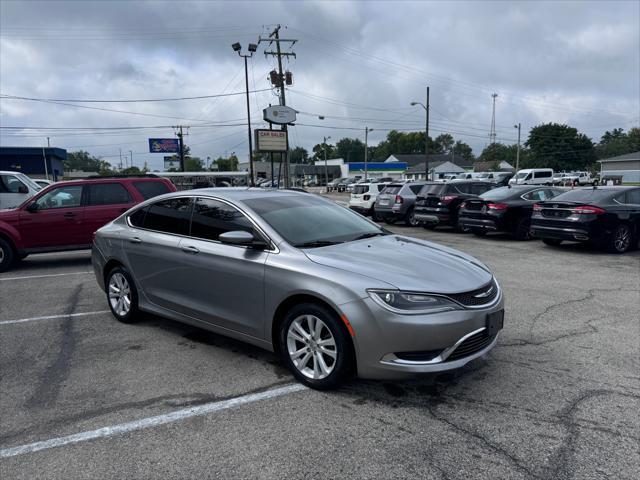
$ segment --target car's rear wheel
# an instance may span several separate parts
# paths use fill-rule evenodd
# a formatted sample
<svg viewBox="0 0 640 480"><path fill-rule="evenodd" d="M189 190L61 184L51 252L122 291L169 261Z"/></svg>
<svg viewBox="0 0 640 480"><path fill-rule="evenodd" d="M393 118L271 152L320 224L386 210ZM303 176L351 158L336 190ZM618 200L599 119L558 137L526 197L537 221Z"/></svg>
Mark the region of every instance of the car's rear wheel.
<svg viewBox="0 0 640 480"><path fill-rule="evenodd" d="M384 217L384 222L389 225L394 225L396 222L396 218L393 216L389 215Z"/></svg>
<svg viewBox="0 0 640 480"><path fill-rule="evenodd" d="M530 218L520 218L516 224L513 234L513 237L517 240L522 240L522 241L531 239L530 226Z"/></svg>
<svg viewBox="0 0 640 480"><path fill-rule="evenodd" d="M107 274L106 284L107 298L110 310L115 318L124 323L134 323L139 320L138 299L137 291L131 276L125 268L121 267L116 267Z"/></svg>
<svg viewBox="0 0 640 480"><path fill-rule="evenodd" d="M372 206L370 210L370 215L373 221L379 222L382 221L382 217L377 213L374 206Z"/></svg>
<svg viewBox="0 0 640 480"><path fill-rule="evenodd" d="M322 306L310 302L293 307L287 314L281 326L279 337L279 345L283 360L296 378L301 382L312 388L321 390L335 388L353 371L354 363L353 348L347 332L335 313Z"/></svg>
<svg viewBox="0 0 640 480"><path fill-rule="evenodd" d="M15 260L15 253L11 244L7 241L1 238L0 239L0 272L6 271L11 267Z"/></svg>
<svg viewBox="0 0 640 480"><path fill-rule="evenodd" d="M407 213L405 216L404 221L406 226L409 226L414 227L418 226L420 222L416 219L415 215L414 210L412 207Z"/></svg>
<svg viewBox="0 0 640 480"><path fill-rule="evenodd" d="M609 252L616 253L624 253L630 249L633 243L633 233L630 225L622 223L616 226L607 240L606 248Z"/></svg>
<svg viewBox="0 0 640 480"><path fill-rule="evenodd" d="M562 242L562 240L558 239L547 238L543 238L542 240L545 245L552 246L559 246Z"/></svg>

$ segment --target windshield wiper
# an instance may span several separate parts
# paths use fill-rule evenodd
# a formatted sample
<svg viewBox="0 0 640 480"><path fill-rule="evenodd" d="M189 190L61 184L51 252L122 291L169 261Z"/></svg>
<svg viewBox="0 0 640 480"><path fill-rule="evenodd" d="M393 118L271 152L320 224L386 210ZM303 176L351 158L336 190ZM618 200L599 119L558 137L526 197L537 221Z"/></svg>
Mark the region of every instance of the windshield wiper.
<svg viewBox="0 0 640 480"><path fill-rule="evenodd" d="M293 245L297 248L311 248L335 245L343 242L339 241L317 240L313 241L311 241L297 244Z"/></svg>
<svg viewBox="0 0 640 480"><path fill-rule="evenodd" d="M352 239L351 241L353 241L370 238L377 236L384 236L389 235L389 233L381 232L369 232L358 236Z"/></svg>

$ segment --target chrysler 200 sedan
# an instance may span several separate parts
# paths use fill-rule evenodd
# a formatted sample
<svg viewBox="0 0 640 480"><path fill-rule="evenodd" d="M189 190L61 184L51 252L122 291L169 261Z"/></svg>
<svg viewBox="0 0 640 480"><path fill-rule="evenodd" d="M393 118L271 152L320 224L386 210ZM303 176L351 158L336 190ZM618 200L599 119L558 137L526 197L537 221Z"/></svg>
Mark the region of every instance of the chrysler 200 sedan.
<svg viewBox="0 0 640 480"><path fill-rule="evenodd" d="M503 296L499 285L487 267L470 255L430 242L391 233L363 217L327 199L307 193L243 188L217 188L168 194L142 203L97 231L93 246L93 268L115 318L126 323L136 322L145 311L238 339L278 353L297 379L315 389L333 388L352 374L371 379L405 378L413 375L459 368L493 348L503 324Z"/></svg>

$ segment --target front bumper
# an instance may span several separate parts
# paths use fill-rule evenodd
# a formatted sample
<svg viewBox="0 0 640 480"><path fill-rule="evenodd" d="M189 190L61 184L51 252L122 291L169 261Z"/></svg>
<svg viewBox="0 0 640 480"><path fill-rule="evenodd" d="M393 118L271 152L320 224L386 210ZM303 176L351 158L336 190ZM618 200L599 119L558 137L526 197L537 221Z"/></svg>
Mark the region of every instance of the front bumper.
<svg viewBox="0 0 640 480"><path fill-rule="evenodd" d="M490 351L497 344L497 335L490 337L480 348L459 359L453 353L456 346L468 336L487 328L487 315L504 309L504 301L501 291L492 303L482 308L469 308L426 315L403 315L390 312L380 306L370 298L359 300L341 305L341 309L351 324L355 332L354 342L356 351L358 376L362 378L375 379L395 379L410 378L416 375L457 369ZM433 358L417 359L407 358L406 353L434 352ZM447 350L453 359L446 358Z"/></svg>

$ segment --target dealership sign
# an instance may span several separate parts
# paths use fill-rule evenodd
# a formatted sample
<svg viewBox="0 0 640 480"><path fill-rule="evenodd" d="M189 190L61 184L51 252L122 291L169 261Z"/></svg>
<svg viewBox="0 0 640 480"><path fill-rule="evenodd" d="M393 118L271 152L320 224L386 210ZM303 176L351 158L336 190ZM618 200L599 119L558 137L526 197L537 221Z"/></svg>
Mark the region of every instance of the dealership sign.
<svg viewBox="0 0 640 480"><path fill-rule="evenodd" d="M256 150L260 152L286 152L288 144L287 139L287 132L279 130L269 130L257 129L255 132L255 136Z"/></svg>
<svg viewBox="0 0 640 480"><path fill-rule="evenodd" d="M263 119L269 123L280 124L289 124L295 122L296 118L296 110L290 107L286 106L271 106L263 109Z"/></svg>
<svg viewBox="0 0 640 480"><path fill-rule="evenodd" d="M149 138L149 151L152 153L179 153L179 143L178 139L159 139Z"/></svg>

